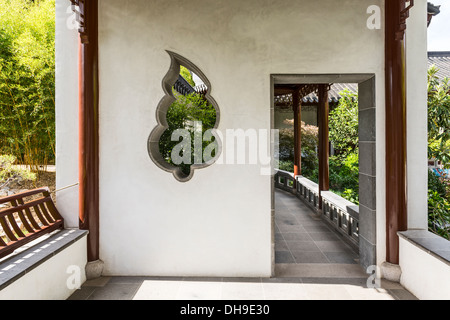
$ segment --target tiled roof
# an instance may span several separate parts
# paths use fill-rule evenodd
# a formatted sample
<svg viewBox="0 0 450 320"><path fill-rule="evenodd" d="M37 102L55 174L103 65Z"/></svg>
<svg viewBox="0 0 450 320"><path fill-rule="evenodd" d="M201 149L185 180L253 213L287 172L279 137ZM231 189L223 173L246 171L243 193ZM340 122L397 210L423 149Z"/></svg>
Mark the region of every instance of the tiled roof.
<svg viewBox="0 0 450 320"><path fill-rule="evenodd" d="M357 92L358 88L358 84L354 83L347 84L339 83L334 83L336 84L332 84L330 89L328 93L329 97L329 103L337 103L340 99L341 97L339 93L344 90L347 89L352 92ZM312 93L307 96L303 98L303 103L316 103L318 102L318 98L316 93Z"/></svg>
<svg viewBox="0 0 450 320"><path fill-rule="evenodd" d="M450 78L450 51L446 51L448 52L429 52L428 55L428 67L431 67L432 65L436 66L438 70L437 75L440 79L447 78L445 77Z"/></svg>

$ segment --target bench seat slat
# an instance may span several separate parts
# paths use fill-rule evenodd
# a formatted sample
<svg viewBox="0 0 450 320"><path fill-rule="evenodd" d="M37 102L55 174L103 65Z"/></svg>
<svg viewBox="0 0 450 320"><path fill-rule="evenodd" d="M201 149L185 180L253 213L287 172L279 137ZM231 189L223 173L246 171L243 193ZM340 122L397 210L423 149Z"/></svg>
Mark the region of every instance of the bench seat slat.
<svg viewBox="0 0 450 320"><path fill-rule="evenodd" d="M33 208L37 216L41 222L44 226L49 226L49 224L42 214L38 205L34 206L33 207Z"/></svg>
<svg viewBox="0 0 450 320"><path fill-rule="evenodd" d="M34 233L35 232L32 226L31 226L26 218L23 210L18 210L17 212L22 223L26 230L30 233ZM15 207L19 206L18 205L17 199L10 202Z"/></svg>
<svg viewBox="0 0 450 320"><path fill-rule="evenodd" d="M6 217L0 217L0 224L4 232L11 242L12 241L16 241L18 240L17 238L10 228L5 218Z"/></svg>
<svg viewBox="0 0 450 320"><path fill-rule="evenodd" d="M25 208L24 210L28 219L30 222L32 226L35 230L40 230L41 228L37 222L36 221L30 209L31 208ZM18 201L20 205L24 205L24 203L23 199L19 199L16 201Z"/></svg>
<svg viewBox="0 0 450 320"><path fill-rule="evenodd" d="M21 238L25 237L25 235L17 224L16 220L13 214L11 212L11 214L7 216L9 221L9 223L12 227L14 231L17 235L20 239Z"/></svg>

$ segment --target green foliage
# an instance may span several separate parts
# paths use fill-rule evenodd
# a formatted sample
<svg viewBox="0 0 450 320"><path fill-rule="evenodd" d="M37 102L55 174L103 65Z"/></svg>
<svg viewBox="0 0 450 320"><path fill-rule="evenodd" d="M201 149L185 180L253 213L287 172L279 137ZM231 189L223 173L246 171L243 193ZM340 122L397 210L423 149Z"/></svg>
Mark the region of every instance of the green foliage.
<svg viewBox="0 0 450 320"><path fill-rule="evenodd" d="M7 187L14 182L26 180L34 181L36 178L36 174L27 169L19 167L14 165L16 161L16 157L11 155L0 155L0 189Z"/></svg>
<svg viewBox="0 0 450 320"><path fill-rule="evenodd" d="M307 125L302 121L301 137L302 147L301 157L302 155L302 173L305 177L309 177L315 179L314 173L316 168L318 168L318 160L317 151L319 139L318 134L319 130L317 126Z"/></svg>
<svg viewBox="0 0 450 320"><path fill-rule="evenodd" d="M359 139L358 112L358 95L346 89L340 92L341 99L339 100L339 104L334 110L330 111L329 122L329 136L337 153L338 154L345 158L350 154L354 153L358 147Z"/></svg>
<svg viewBox="0 0 450 320"><path fill-rule="evenodd" d="M430 159L435 159L441 162L444 168L450 168L450 86L449 79L440 80L437 76L438 69L433 65L428 71L428 154ZM449 240L450 240L450 216L449 187L447 179L441 178L429 170L428 179L428 218L429 230Z"/></svg>
<svg viewBox="0 0 450 320"><path fill-rule="evenodd" d="M293 120L286 120L284 123L289 124L293 127L279 130L279 158L281 164L281 161L286 161L291 162L293 167L294 157L294 137Z"/></svg>
<svg viewBox="0 0 450 320"><path fill-rule="evenodd" d="M449 240L450 240L450 204L448 200L435 191L429 190L428 193L428 218L429 230Z"/></svg>
<svg viewBox="0 0 450 320"><path fill-rule="evenodd" d="M349 153L346 158L339 156L334 156L330 157L330 189L337 194L346 199L356 204L359 204L359 155L357 149L353 153Z"/></svg>
<svg viewBox="0 0 450 320"><path fill-rule="evenodd" d="M315 169L318 165L317 151L318 141L318 127L306 124L302 121L301 126L301 135L302 151L301 155L302 159L302 175L311 179ZM290 125L293 127L289 128L281 129L279 133L279 166L282 171L281 167L292 168L286 171L293 172L294 164L294 135L293 120L286 120L285 123Z"/></svg>
<svg viewBox="0 0 450 320"><path fill-rule="evenodd" d="M294 172L294 165L292 161L279 161L278 166L279 169L283 171L292 172L290 173Z"/></svg>
<svg viewBox="0 0 450 320"><path fill-rule="evenodd" d="M195 86L195 82L194 81L191 72L185 67L184 66L180 66L180 75L193 87Z"/></svg>
<svg viewBox="0 0 450 320"><path fill-rule="evenodd" d="M175 93L176 100L169 108L167 114L167 120L169 127L160 138L159 145L159 149L162 156L169 164L180 167L184 174L189 175L191 168L191 164L175 164L172 160L172 151L176 145L180 144L180 141L172 141L172 134L175 130L182 129L188 130L191 136L191 163L194 163L194 138L195 129L193 126L193 121L202 122L202 135L204 135L207 130L215 127L217 116L215 108L201 95L195 93L185 96ZM207 146L215 141L202 141L202 153Z"/></svg>
<svg viewBox="0 0 450 320"><path fill-rule="evenodd" d="M445 168L450 168L450 86L449 79L440 80L436 74L438 70L434 65L428 71L428 148L429 158L441 161Z"/></svg>
<svg viewBox="0 0 450 320"><path fill-rule="evenodd" d="M436 192L442 197L446 197L447 192L445 183L433 172L434 171L428 170L428 189L432 191L432 192Z"/></svg>
<svg viewBox="0 0 450 320"><path fill-rule="evenodd" d="M333 192L354 203L359 205L359 148L358 95L346 89L340 92L341 98L338 105L334 110L330 111L329 130L329 137L332 142L336 152L335 156L330 157L329 163L330 177L330 188Z"/></svg>
<svg viewBox="0 0 450 320"><path fill-rule="evenodd" d="M38 165L53 162L55 155L55 104L54 100L55 84L54 72L55 68L54 44L55 40L55 0L30 1L22 0L0 0L0 63L0 152L14 155L20 163L27 163L37 169Z"/></svg>

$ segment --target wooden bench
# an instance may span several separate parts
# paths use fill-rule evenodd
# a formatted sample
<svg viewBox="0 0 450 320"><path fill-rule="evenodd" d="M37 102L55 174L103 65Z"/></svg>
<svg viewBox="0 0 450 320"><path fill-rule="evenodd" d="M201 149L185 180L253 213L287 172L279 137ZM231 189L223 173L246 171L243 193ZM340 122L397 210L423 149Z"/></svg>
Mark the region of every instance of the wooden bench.
<svg viewBox="0 0 450 320"><path fill-rule="evenodd" d="M7 207L0 210L0 230L3 234L0 238L0 259L9 255L19 248L30 242L35 240L43 235L50 233L56 230L64 228L64 220L58 211L52 199L48 188L41 188L5 197L0 199L0 207L7 205Z"/></svg>

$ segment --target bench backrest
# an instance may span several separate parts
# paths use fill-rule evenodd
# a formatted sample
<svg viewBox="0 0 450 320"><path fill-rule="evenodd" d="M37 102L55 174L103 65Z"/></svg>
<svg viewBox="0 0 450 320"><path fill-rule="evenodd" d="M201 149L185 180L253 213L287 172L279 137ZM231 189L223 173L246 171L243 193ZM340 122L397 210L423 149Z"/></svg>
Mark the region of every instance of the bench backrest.
<svg viewBox="0 0 450 320"><path fill-rule="evenodd" d="M18 248L32 241L45 234L64 228L64 221L57 209L52 199L48 188L41 188L5 197L0 199L0 206L6 204L9 206L0 210L0 259L12 253Z"/></svg>

